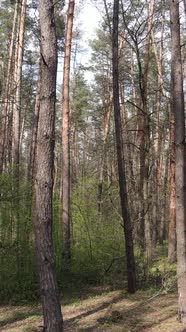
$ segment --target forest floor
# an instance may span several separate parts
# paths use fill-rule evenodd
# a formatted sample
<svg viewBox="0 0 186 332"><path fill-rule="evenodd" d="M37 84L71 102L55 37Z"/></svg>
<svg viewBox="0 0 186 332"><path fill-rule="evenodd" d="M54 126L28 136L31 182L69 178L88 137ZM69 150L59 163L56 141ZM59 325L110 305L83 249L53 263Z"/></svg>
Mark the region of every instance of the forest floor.
<svg viewBox="0 0 186 332"><path fill-rule="evenodd" d="M134 295L128 295L121 291L110 291L97 287L92 287L75 299L67 300L62 305L64 320L65 332L74 332L78 331L83 332L101 331L116 332L178 332L186 332L186 327L184 328L177 320L177 294L166 294L156 293L149 295L145 292L141 292ZM38 332L42 330L41 308L38 306L0 306L0 331L5 332Z"/></svg>

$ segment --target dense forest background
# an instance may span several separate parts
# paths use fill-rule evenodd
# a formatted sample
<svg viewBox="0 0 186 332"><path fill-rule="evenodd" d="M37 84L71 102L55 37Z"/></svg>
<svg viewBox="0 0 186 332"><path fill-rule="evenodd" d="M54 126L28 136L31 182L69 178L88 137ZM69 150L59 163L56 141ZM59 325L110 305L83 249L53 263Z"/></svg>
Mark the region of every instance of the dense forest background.
<svg viewBox="0 0 186 332"><path fill-rule="evenodd" d="M170 3L164 0L134 1L120 1L119 5L117 58L119 77L118 81L120 114L116 116L113 89L113 69L117 60L113 56L113 1L91 1L101 14L101 19L94 38L87 41L91 50L91 59L88 66L81 64L79 53L83 58L83 51L80 46L83 32L76 24L76 18L81 19L81 9L84 4L76 4L74 16L74 28L72 36L70 83L69 90L69 110L65 113L64 100L64 83L62 89L57 80L57 95L55 119L55 139L53 185L53 216L52 231L55 262L59 287L63 294L88 284L95 285L109 285L110 289L127 288L133 292L137 289L153 288L168 291L176 289L176 228L175 165L175 125L171 63L172 46L170 16ZM15 303L34 301L38 300L39 292L33 226L33 220L35 211L34 200L35 163L37 142L40 128L38 124L40 111L41 62L46 61L40 48L41 42L39 20L36 1L15 1L1 0L0 5L0 92L1 114L0 149L0 301ZM65 31L67 24L65 3L58 1L53 5L56 25L58 62L58 74L60 82L65 72L62 68L66 52ZM183 0L180 4L180 47L182 60L183 90L185 95L185 54L186 4ZM121 182L125 187L124 195L127 199L127 209L124 214L121 202ZM69 116L69 130L65 132L64 113ZM64 178L68 175L69 185L66 195L64 189ZM118 167L119 150L121 154L123 176ZM135 287L131 286L131 267L135 276ZM117 118L120 119L119 136L117 136ZM63 211L66 203L68 208L66 218ZM65 195L69 196L69 203L64 201ZM65 171L66 160L70 168ZM65 150L66 138L69 138Z"/></svg>

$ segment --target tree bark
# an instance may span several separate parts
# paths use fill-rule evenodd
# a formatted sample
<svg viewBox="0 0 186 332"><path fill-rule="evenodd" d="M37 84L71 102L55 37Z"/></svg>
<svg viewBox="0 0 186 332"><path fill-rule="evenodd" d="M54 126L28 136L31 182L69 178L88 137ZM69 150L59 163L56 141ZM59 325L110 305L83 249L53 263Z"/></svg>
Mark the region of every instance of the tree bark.
<svg viewBox="0 0 186 332"><path fill-rule="evenodd" d="M69 271L70 267L71 254L70 241L70 157L69 134L70 130L69 101L69 91L70 69L71 45L72 38L73 18L74 14L74 10L75 0L69 0L68 12L67 17L67 23L65 43L64 73L63 82L63 89L62 93L63 97L62 106L62 216L63 240L62 257L64 265L64 270Z"/></svg>
<svg viewBox="0 0 186 332"><path fill-rule="evenodd" d="M180 37L179 5L179 0L171 0L170 10L171 32L171 40L172 44L171 53L172 58L171 61L172 88L173 98L173 106L175 117L175 148L176 152L175 167L176 191L176 221L177 243L177 278L178 286L179 308L179 318L185 325L186 321L186 209L185 190L186 186L185 175L186 158L185 139L185 127L184 104L183 84L181 56Z"/></svg>
<svg viewBox="0 0 186 332"><path fill-rule="evenodd" d="M161 196L161 180L160 182L161 174L161 169L160 167L162 139L160 124L161 104L162 96L166 97L166 92L164 87L163 74L163 57L164 41L165 19L165 5L164 0L162 2L162 11L161 34L161 40L160 42L159 53L154 36L153 29L151 29L151 36L153 49L157 66L158 82L158 87L156 95L156 103L155 120L154 118L155 123L154 144L154 158L155 162L154 173L154 181L152 190L153 194L152 200L153 204L153 208L152 227L151 226L152 232L152 240L153 246L155 249L157 241L158 229L161 223L161 208L160 210L161 202L160 198Z"/></svg>
<svg viewBox="0 0 186 332"><path fill-rule="evenodd" d="M32 128L31 139L30 152L28 168L28 180L31 181L32 181L34 172L34 164L36 149L37 138L38 130L39 113L40 107L40 98L41 80L41 58L39 61L38 79L37 86L37 90L35 104L33 121Z"/></svg>
<svg viewBox="0 0 186 332"><path fill-rule="evenodd" d="M137 229L139 246L142 250L146 249L146 253L149 258L152 252L152 242L150 236L150 227L148 215L149 201L149 187L148 189L149 166L150 135L149 117L147 105L147 94L148 80L149 64L151 45L151 33L153 22L154 9L155 5L155 0L151 0L151 1L147 9L148 11L148 26L146 40L146 45L144 57L144 65L142 65L139 46L137 37L132 34L125 21L125 15L123 6L121 1L123 21L128 32L131 37L134 44L137 60L139 75L139 79L140 103L140 107L137 107L137 140L140 152L139 160L140 168L140 176L138 194L138 211L139 220Z"/></svg>
<svg viewBox="0 0 186 332"><path fill-rule="evenodd" d="M172 99L171 101L170 123L169 135L170 139L170 148L169 169L169 222L168 243L168 259L170 263L174 263L176 260L176 203L175 198L176 200L175 175L175 127L174 112L172 103Z"/></svg>
<svg viewBox="0 0 186 332"><path fill-rule="evenodd" d="M38 8L39 12L41 35L41 79L40 102L40 113L38 125L38 131L35 164L35 169L34 186L35 192L34 203L34 229L36 245L36 251L39 274L40 285L40 289L45 329L50 332L59 332L63 331L63 324L60 303L59 294L57 286L54 263L52 239L52 201L53 179L54 151L54 132L55 112L56 90L57 53L57 47L55 27L54 16L54 4L52 0L39 0Z"/></svg>
<svg viewBox="0 0 186 332"><path fill-rule="evenodd" d="M20 127L20 117L21 95L21 85L22 67L23 53L24 35L24 31L26 12L26 8L27 0L22 0L20 18L20 24L18 27L18 38L16 42L17 44L17 53L16 51L17 58L15 64L14 80L15 94L13 110L12 135L12 165L14 166L18 166L19 164L19 149Z"/></svg>
<svg viewBox="0 0 186 332"><path fill-rule="evenodd" d="M8 103L9 92L10 88L10 83L11 73L12 63L14 44L17 18L18 14L18 0L16 0L14 12L14 15L12 29L10 44L9 51L8 63L7 70L5 88L2 105L2 118L0 134L0 173L2 173L3 169L4 160L5 146L6 133L7 123Z"/></svg>
<svg viewBox="0 0 186 332"><path fill-rule="evenodd" d="M108 135L109 135L110 121L112 104L112 100L110 100L109 103L108 108L105 113L104 115L103 122L102 145L103 143L100 165L99 181L98 188L98 210L99 214L101 212L102 202L103 183L104 181L104 171L106 160L106 154L107 150L106 150Z"/></svg>
<svg viewBox="0 0 186 332"><path fill-rule="evenodd" d="M112 44L113 66L113 93L114 113L115 127L116 139L117 151L118 169L119 179L120 199L121 203L122 215L124 225L125 247L126 249L127 267L128 291L133 294L136 290L136 282L135 263L133 247L133 240L131 220L129 210L128 201L128 197L126 187L125 166L123 152L123 144L121 122L121 116L119 98L119 79L118 56L118 26L119 0L114 0L113 17L113 27Z"/></svg>
<svg viewBox="0 0 186 332"><path fill-rule="evenodd" d="M142 108L143 108L142 117L143 117L141 130L142 130L141 134L144 135L144 145L140 144L141 153L140 154L140 172L142 187L143 207L142 218L144 218L145 243L146 254L149 260L151 258L153 249L152 246L152 241L150 228L151 228L149 215L148 211L150 202L149 201L149 166L150 144L150 125L149 120L150 122L147 100L148 75L149 69L149 65L151 45L151 33L153 22L154 9L155 5L155 0L151 0L148 10L148 28L146 42L146 46L144 64L144 70L141 79L141 86L140 90L141 94Z"/></svg>

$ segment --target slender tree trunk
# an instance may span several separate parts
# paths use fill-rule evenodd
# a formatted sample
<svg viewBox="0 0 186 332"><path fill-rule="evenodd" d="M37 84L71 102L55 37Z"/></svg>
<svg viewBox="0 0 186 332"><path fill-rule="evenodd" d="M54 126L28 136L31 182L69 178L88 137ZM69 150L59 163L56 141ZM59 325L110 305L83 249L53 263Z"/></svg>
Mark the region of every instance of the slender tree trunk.
<svg viewBox="0 0 186 332"><path fill-rule="evenodd" d="M155 165L154 169L153 186L152 190L150 191L153 193L152 202L153 206L152 207L152 235L152 239L153 247L156 247L157 239L157 232L158 226L160 223L160 208L159 204L160 200L160 158L161 154L160 133L160 118L159 120L160 114L160 94L158 90L156 98L157 100L156 102L155 123L154 144L153 148L154 156L154 161Z"/></svg>
<svg viewBox="0 0 186 332"><path fill-rule="evenodd" d="M177 276L178 286L179 308L179 318L185 325L186 321L186 209L185 190L186 186L185 175L186 160L185 137L185 128L184 105L183 85L182 68L181 56L180 37L179 5L179 0L171 0L170 10L171 30L171 36L172 46L171 53L172 57L171 64L172 84L173 102L173 106L175 117L175 148L176 152L175 167L176 191L176 221L177 243Z"/></svg>
<svg viewBox="0 0 186 332"><path fill-rule="evenodd" d="M160 90L163 96L166 97L166 92L164 87L163 72L163 59L164 41L165 22L165 0L163 0L162 3L162 16L161 29L161 33L160 50L158 55L158 52L157 45L155 41L154 36L153 30L151 30L151 35L153 48L157 66L158 74L158 91Z"/></svg>
<svg viewBox="0 0 186 332"><path fill-rule="evenodd" d="M137 39L133 39L135 47L139 73L139 82L140 98L141 100L140 105L137 109L137 131L138 135L137 139L139 147L140 153L139 159L140 167L140 175L138 195L138 208L139 212L138 233L138 239L139 245L143 251L146 247L146 253L149 258L152 252L152 242L150 236L150 227L148 215L149 203L149 187L148 189L149 166L150 134L149 117L147 105L147 92L148 80L149 64L151 45L151 32L153 21L153 17L155 4L155 0L151 0L148 9L148 28L146 40L146 46L144 58L144 65L142 68L142 64L139 47ZM122 9L123 19L125 23L124 12Z"/></svg>
<svg viewBox="0 0 186 332"><path fill-rule="evenodd" d="M160 174L160 165L161 149L162 141L161 143L160 125L161 103L162 95L166 98L166 92L164 87L163 74L163 50L164 46L163 42L164 38L165 20L165 5L164 0L162 2L162 12L161 33L161 37L159 53L156 43L154 39L154 34L151 28L151 36L153 48L154 53L157 66L158 76L158 90L156 96L156 101L155 124L154 147L154 157L155 163L154 178L153 193L154 191L152 202L153 200L153 216L152 220L153 224L152 229L152 239L153 247L155 247L157 240L158 228L161 223L160 195L161 195Z"/></svg>
<svg viewBox="0 0 186 332"><path fill-rule="evenodd" d="M22 113L22 120L20 126L20 131L19 146L19 154L21 160L22 145L23 139L23 138L25 127L26 118L27 114L27 110L26 105L25 106Z"/></svg>
<svg viewBox="0 0 186 332"><path fill-rule="evenodd" d="M72 185L76 183L77 183L78 175L78 157L77 140L78 134L76 126L76 124L73 124L72 133L72 153L71 151L72 158L71 173L72 171L71 177L71 181Z"/></svg>
<svg viewBox="0 0 186 332"><path fill-rule="evenodd" d="M161 211L162 209L160 224L158 228L158 239L160 244L163 244L163 242L166 238L166 226L168 211L169 211L167 202L168 200L168 194L167 190L168 184L168 174L169 164L168 151L165 151L165 154L161 162L161 175L163 186L162 190L163 192L163 196L164 198L161 203Z"/></svg>
<svg viewBox="0 0 186 332"><path fill-rule="evenodd" d="M173 106L171 101L170 123L169 135L170 137L170 150L169 171L169 222L168 243L168 259L170 263L174 263L176 260L176 203L175 198L176 200L175 175L175 128L174 111Z"/></svg>
<svg viewBox="0 0 186 332"><path fill-rule="evenodd" d="M115 130L116 136L117 154L118 166L119 182L120 196L124 229L127 264L128 292L133 293L136 291L136 282L135 263L133 247L133 243L132 228L129 210L128 202L128 198L126 186L125 168L123 152L123 142L122 135L121 118L119 98L119 79L118 56L118 26L119 0L114 0L113 17L113 35L112 41L113 63L113 98L114 108Z"/></svg>
<svg viewBox="0 0 186 332"><path fill-rule="evenodd" d="M104 116L103 123L103 140L102 144L103 144L100 166L99 182L98 187L98 212L101 212L102 200L103 185L104 177L104 169L106 161L106 149L108 136L109 132L110 124L110 120L112 108L112 97L111 100L109 102L108 109L106 112Z"/></svg>
<svg viewBox="0 0 186 332"><path fill-rule="evenodd" d="M15 36L18 11L18 0L16 0L15 4L14 15L13 21L11 38L10 42L9 53L7 70L5 88L2 105L2 118L0 134L0 174L1 172L2 174L4 161L5 147L6 132L7 126L7 120L8 106L8 102L10 87L10 82L12 63L13 53Z"/></svg>
<svg viewBox="0 0 186 332"><path fill-rule="evenodd" d="M64 266L64 270L69 271L70 267L71 254L70 245L70 157L69 134L70 130L69 102L69 91L70 69L71 45L72 38L73 18L74 14L74 10L75 0L69 0L69 4L67 18L67 24L65 44L64 72L63 83L63 89L62 93L63 97L62 110L62 214L63 236L63 242L62 255Z"/></svg>
<svg viewBox="0 0 186 332"><path fill-rule="evenodd" d="M12 149L12 122L13 108L13 104L12 99L9 104L7 116L8 119L6 129L5 146L5 151L4 149L5 154L4 157L5 165L5 169L7 169L11 167L12 163L11 153Z"/></svg>
<svg viewBox="0 0 186 332"><path fill-rule="evenodd" d="M128 166L126 169L128 175L130 179L131 184L131 188L135 188L135 183L133 167L133 161L131 147L130 142L131 144L128 129L127 118L126 107L125 109L124 93L120 84L119 89L120 87L120 102L121 116L123 135L124 133L123 138L125 142L126 148L124 150L126 154L126 159Z"/></svg>
<svg viewBox="0 0 186 332"><path fill-rule="evenodd" d="M39 65L38 75L37 90L35 104L34 114L32 130L31 137L31 141L30 152L28 168L28 180L32 180L33 179L34 169L34 163L36 150L36 146L38 129L39 114L40 106L40 98L41 80L41 60L40 58Z"/></svg>
<svg viewBox="0 0 186 332"><path fill-rule="evenodd" d="M147 100L147 93L148 79L149 65L151 45L151 33L153 21L153 17L155 4L155 0L151 0L148 10L148 33L146 41L147 44L145 52L144 67L144 72L142 76L142 84L141 95L143 111L144 120L143 124L144 124L143 130L145 137L144 136L145 144L144 148L141 145L142 151L142 158L144 158L141 165L144 169L141 168L141 180L143 183L143 194L142 192L143 200L143 212L145 231L146 254L149 259L151 258L153 249L152 246L152 241L150 228L151 228L149 213L149 205L151 204L149 200L149 169L150 147L150 125L149 120L150 122Z"/></svg>
<svg viewBox="0 0 186 332"><path fill-rule="evenodd" d="M12 136L12 165L17 166L19 165L19 156L20 124L20 118L21 96L21 87L22 65L23 55L24 33L25 22L26 12L26 8L27 0L22 0L20 18L20 24L18 27L17 53L17 57L15 65L14 81L15 87L15 94L13 110Z"/></svg>
<svg viewBox="0 0 186 332"><path fill-rule="evenodd" d="M46 331L51 332L63 332L63 324L60 303L59 294L57 286L54 263L52 239L52 201L53 179L54 151L54 133L56 90L57 53L57 47L54 17L54 4L52 0L39 0L38 8L39 12L41 35L41 79L40 102L40 113L38 125L38 129L37 144L35 162L35 171L34 186L35 192L34 203L34 228L36 247L37 260L39 273L40 287L44 324Z"/></svg>
<svg viewBox="0 0 186 332"><path fill-rule="evenodd" d="M24 40L25 20L26 14L26 8L27 0L22 0L19 4L21 8L18 7L18 13L16 43L15 56L14 79L14 95L12 117L12 155L13 177L13 190L17 192L17 195L13 201L14 207L16 212L14 217L16 225L16 240L19 245L21 239L20 230L20 212L19 189L19 170L20 152L19 154L20 148L20 122L21 100L21 91L22 69L23 56ZM20 265L21 259L20 255L20 251L18 248L17 253L17 277L20 281L20 269L21 271Z"/></svg>

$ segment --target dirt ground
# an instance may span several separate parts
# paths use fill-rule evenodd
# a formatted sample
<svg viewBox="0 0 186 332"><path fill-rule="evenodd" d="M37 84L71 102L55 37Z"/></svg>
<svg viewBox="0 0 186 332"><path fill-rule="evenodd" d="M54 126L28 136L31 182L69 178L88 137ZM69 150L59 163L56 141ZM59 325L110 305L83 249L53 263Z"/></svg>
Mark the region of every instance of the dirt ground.
<svg viewBox="0 0 186 332"><path fill-rule="evenodd" d="M104 292L97 290L88 295L90 296L83 295L70 303L62 305L64 321L64 332L74 332L78 331L90 332L94 331L121 332L186 332L186 325L185 328L177 320L177 294L154 294L150 296L145 293L140 293L128 296L121 291ZM41 310L39 306L0 306L0 331L5 332L37 332L42 331L42 327Z"/></svg>

